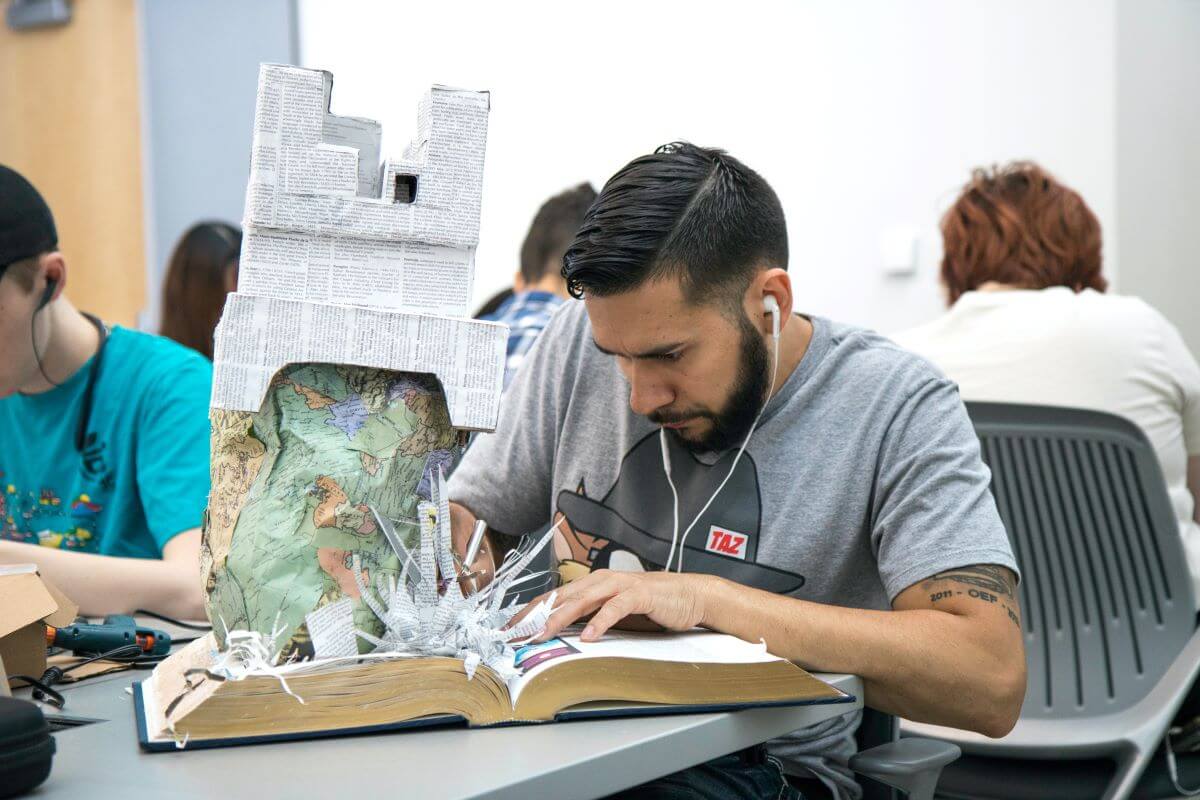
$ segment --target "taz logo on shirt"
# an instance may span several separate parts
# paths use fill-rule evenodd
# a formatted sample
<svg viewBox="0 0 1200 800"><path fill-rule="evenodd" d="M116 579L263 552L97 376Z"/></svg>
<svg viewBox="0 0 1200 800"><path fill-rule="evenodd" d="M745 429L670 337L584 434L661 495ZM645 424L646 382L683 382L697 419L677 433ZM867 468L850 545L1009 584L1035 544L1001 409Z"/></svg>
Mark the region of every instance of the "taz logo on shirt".
<svg viewBox="0 0 1200 800"><path fill-rule="evenodd" d="M663 569L670 560L672 570L719 575L737 583L789 595L805 585L804 575L758 560L763 518L757 468L749 453L739 460L731 449L706 465L671 436L667 439L678 497L677 506L664 470L660 435L656 429L642 438L626 453L612 487L602 497L588 496L581 476L574 491L563 489L556 496L554 551L561 580L565 583L596 569L635 571ZM671 523L681 509L703 509L684 530L676 530ZM709 501L719 491L721 502L715 505Z"/></svg>
<svg viewBox="0 0 1200 800"><path fill-rule="evenodd" d="M746 535L729 530L714 525L710 527L708 538L705 547L707 551L744 560L746 556L746 547L748 539Z"/></svg>

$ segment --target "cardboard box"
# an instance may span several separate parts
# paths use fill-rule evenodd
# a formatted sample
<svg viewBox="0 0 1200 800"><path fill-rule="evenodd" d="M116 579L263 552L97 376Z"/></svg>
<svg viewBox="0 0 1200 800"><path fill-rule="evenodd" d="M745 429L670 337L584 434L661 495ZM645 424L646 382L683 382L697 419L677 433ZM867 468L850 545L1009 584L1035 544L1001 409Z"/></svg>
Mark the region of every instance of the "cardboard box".
<svg viewBox="0 0 1200 800"><path fill-rule="evenodd" d="M46 668L46 626L62 627L71 624L77 616L78 608L57 589L38 573L35 565L0 565L0 662L8 676L20 674L40 677Z"/></svg>

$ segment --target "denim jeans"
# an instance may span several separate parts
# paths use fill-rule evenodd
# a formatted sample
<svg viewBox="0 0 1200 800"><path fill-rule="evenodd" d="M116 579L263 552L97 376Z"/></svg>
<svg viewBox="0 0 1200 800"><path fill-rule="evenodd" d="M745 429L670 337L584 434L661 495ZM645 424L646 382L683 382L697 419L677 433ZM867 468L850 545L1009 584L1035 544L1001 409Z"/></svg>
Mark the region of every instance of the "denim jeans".
<svg viewBox="0 0 1200 800"><path fill-rule="evenodd" d="M765 749L760 746L730 754L609 796L609 800L805 800L804 795L789 785L778 761L766 754Z"/></svg>

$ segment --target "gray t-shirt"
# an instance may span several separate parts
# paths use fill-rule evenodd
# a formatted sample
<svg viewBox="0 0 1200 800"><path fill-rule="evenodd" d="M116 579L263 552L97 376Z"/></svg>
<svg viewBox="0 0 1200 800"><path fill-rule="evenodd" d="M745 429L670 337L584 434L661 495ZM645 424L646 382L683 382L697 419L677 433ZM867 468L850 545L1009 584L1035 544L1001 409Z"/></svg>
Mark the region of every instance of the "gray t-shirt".
<svg viewBox="0 0 1200 800"><path fill-rule="evenodd" d="M942 571L973 564L997 564L1016 570L1010 546L988 487L990 475L955 386L923 360L870 331L811 316L814 332L805 356L768 405L732 477L683 542L683 570L714 573L748 585L816 602L869 609L886 609L901 590ZM450 495L498 530L520 535L566 516L555 545L558 558L597 568L662 569L672 538L672 496L664 471L657 426L629 410L628 389L613 358L595 349L584 303L567 303L551 320L505 396L497 431L477 438L450 480ZM848 715L772 742L770 748L790 772L812 771L846 798L861 794L844 763L851 753L858 715ZM679 496L680 536L729 472L736 450L696 457L670 439L672 476Z"/></svg>

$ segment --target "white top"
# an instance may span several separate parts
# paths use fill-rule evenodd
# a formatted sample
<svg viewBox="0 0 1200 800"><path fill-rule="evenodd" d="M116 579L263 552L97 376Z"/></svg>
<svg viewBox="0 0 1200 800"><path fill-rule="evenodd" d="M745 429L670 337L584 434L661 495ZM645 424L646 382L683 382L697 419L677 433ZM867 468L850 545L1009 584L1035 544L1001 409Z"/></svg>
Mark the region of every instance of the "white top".
<svg viewBox="0 0 1200 800"><path fill-rule="evenodd" d="M1177 331L1159 312L1137 298L1099 293L1090 289L1077 294L1065 286L1040 290L971 291L963 295L940 319L892 336L897 343L929 359L959 385L963 400L1038 404L1092 409L1118 414L1136 423L1146 433L1158 456L1187 553L1197 599L1200 604L1200 525L1193 521L1194 500L1186 485L1187 456L1200 454L1200 368Z"/></svg>

